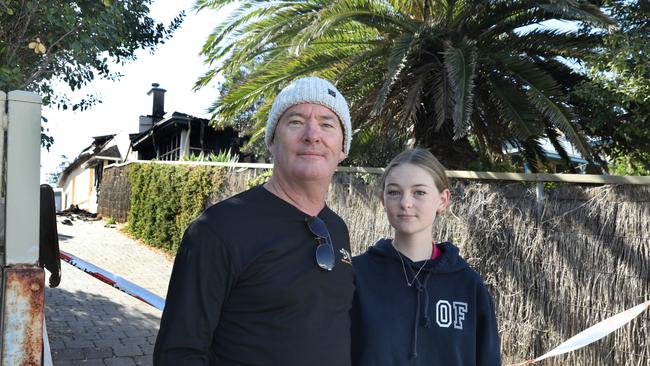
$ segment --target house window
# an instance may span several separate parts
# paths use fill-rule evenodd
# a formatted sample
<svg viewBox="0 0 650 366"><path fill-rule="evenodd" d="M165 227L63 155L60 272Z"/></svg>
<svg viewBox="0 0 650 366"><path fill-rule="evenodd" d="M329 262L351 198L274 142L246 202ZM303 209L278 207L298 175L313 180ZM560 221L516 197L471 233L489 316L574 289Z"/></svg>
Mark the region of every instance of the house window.
<svg viewBox="0 0 650 366"><path fill-rule="evenodd" d="M166 161L174 161L179 160L180 156L180 135L176 134L178 135L173 136L165 143L161 144L159 160Z"/></svg>

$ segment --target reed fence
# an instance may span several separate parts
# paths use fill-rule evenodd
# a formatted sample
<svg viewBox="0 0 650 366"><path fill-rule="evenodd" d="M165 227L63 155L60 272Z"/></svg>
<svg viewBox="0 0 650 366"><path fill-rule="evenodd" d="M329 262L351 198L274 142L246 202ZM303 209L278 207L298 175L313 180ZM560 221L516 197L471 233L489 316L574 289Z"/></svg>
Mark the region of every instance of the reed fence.
<svg viewBox="0 0 650 366"><path fill-rule="evenodd" d="M452 177L452 211L442 216L433 227L437 240L452 240L460 246L462 254L482 276L490 289L496 304L504 365L510 364L539 356L580 331L612 315L649 299L650 295L650 185L612 185L552 183L554 187L546 187L542 199L539 194L539 185L534 182L472 180ZM346 171L336 175L326 201L348 224L353 252L358 254L381 237L390 237L391 231L373 187L365 184ZM540 365L575 365L582 366L605 365L650 366L650 314L645 313L605 339L575 352L543 361ZM257 174L253 168L243 171L227 173L226 184L206 205L246 189L246 182ZM124 169L118 166L107 169L101 190L100 207L109 207L108 198L122 195L106 193L104 189L128 192L120 173L111 171ZM112 204L123 209L124 204ZM113 218L126 217L112 214Z"/></svg>

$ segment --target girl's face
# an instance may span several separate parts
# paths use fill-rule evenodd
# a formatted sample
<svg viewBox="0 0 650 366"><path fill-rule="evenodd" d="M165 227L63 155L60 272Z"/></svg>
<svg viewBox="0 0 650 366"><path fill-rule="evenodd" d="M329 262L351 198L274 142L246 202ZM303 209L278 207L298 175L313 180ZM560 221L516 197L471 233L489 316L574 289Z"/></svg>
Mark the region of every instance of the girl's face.
<svg viewBox="0 0 650 366"><path fill-rule="evenodd" d="M431 235L433 223L438 212L442 212L448 206L450 195L449 190L438 191L433 178L427 171L413 164L407 163L393 167L386 177L383 195L384 207L391 225L396 231L396 236L412 236L418 234L426 234Z"/></svg>

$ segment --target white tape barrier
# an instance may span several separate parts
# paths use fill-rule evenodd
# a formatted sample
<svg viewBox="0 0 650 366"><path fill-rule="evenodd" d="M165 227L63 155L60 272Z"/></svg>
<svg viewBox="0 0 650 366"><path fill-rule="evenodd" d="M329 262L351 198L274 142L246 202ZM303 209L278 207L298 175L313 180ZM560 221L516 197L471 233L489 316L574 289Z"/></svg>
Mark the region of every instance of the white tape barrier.
<svg viewBox="0 0 650 366"><path fill-rule="evenodd" d="M130 295L144 302L149 304L162 311L164 309L165 299L129 281L81 259L73 255L60 250L60 258L72 265L80 269L94 277Z"/></svg>
<svg viewBox="0 0 650 366"><path fill-rule="evenodd" d="M545 354L532 360L516 364L517 365L533 364L544 359L556 356L576 350L597 341L625 325L635 318L650 307L650 300L615 315L602 321L579 333Z"/></svg>

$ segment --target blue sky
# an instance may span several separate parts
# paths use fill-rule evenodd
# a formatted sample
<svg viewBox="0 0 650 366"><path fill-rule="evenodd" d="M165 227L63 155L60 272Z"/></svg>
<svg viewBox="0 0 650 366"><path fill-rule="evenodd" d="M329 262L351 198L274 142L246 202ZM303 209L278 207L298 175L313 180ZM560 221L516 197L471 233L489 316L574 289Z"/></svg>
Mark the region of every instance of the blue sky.
<svg viewBox="0 0 650 366"><path fill-rule="evenodd" d="M151 5L151 16L157 20L167 23L182 10L186 10L186 17L182 25L166 43L158 47L153 55L146 51L139 51L137 60L121 67L115 67L113 71L119 71L124 75L119 81L96 80L71 96L81 97L89 93L97 93L103 102L83 112L76 112L44 108L42 114L49 120L45 125L56 141L49 151L41 149L41 179L43 182L46 174L57 169L62 154L72 159L91 143L93 136L112 134L122 131L130 133L137 132L139 116L150 114L152 106L151 96L146 96L152 83L156 82L167 91L165 97L165 112L179 111L201 117L208 117L206 110L218 95L215 87L205 88L197 92L192 91L195 82L200 75L207 70L199 53L204 42L211 31L226 15L214 11L203 10L197 14L191 10L192 0L155 0Z"/></svg>

